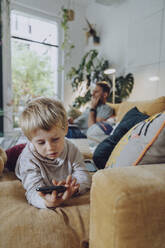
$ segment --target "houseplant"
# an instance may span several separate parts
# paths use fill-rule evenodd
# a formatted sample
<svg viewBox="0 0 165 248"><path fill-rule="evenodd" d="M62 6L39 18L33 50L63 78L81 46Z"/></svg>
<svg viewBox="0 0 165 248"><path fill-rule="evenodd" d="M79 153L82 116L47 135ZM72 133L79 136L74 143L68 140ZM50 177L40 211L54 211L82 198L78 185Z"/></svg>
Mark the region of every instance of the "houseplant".
<svg viewBox="0 0 165 248"><path fill-rule="evenodd" d="M63 7L62 6L62 10L61 8L62 13L61 26L64 32L64 36L62 45L61 46L62 50L63 49L65 53L65 59L66 57L65 61L70 57L72 49L75 47L73 43L71 42L69 34L69 24L68 22L73 20L74 18L74 14L73 10L69 10Z"/></svg>
<svg viewBox="0 0 165 248"><path fill-rule="evenodd" d="M79 108L82 104L83 106L86 102L90 101L91 97L90 87L92 83L96 83L98 81L106 81L110 83L110 86L112 83L110 79L109 79L107 75L104 74L104 70L108 68L109 64L108 60L106 60L102 58L98 58L98 51L95 49L91 49L93 50L88 51L82 58L78 68L72 67L70 71L68 72L67 76L71 81L73 91L75 91L79 90L82 84L85 84L86 91L84 96L80 95L79 96L75 98L75 100L73 104L74 107Z"/></svg>
<svg viewBox="0 0 165 248"><path fill-rule="evenodd" d="M134 84L134 78L132 73L129 73L124 76L120 76L116 78L115 83L115 103L120 103L124 100L128 98L128 97L132 91ZM112 99L112 95L110 95L109 101L113 100Z"/></svg>
<svg viewBox="0 0 165 248"><path fill-rule="evenodd" d="M109 76L104 74L105 70L110 67L109 61L98 57L99 53L96 49L91 49L93 50L88 51L82 58L78 67L77 68L73 67L71 69L68 73L67 76L71 81L73 91L77 91L81 88L82 84L85 84L85 89L86 87L85 93L81 94L77 97L75 99L73 103L73 107L80 108L82 104L83 105L90 101L91 97L91 91L90 87L92 83L96 83L98 81L107 81L110 85L111 89L112 87L112 81ZM116 78L115 98L115 102L118 103L122 102L122 100L128 97L132 90L133 89L134 81L133 75L130 73L125 76L121 76ZM108 99L109 102L112 102L112 90Z"/></svg>

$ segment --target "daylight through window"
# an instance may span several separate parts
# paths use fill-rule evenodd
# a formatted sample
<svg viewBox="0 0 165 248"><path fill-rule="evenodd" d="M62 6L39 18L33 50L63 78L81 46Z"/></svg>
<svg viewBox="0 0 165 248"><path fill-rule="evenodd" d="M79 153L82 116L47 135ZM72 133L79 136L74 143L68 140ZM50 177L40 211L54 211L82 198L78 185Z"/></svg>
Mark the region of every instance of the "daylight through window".
<svg viewBox="0 0 165 248"><path fill-rule="evenodd" d="M23 13L13 11L11 14L11 40L12 62L12 78L13 100L13 119L14 127L18 127L18 118L19 114L22 110L28 100L34 97L43 96L47 96L49 97L56 96L57 92L57 81L58 59L58 46L57 23L53 23L49 21L27 15Z"/></svg>

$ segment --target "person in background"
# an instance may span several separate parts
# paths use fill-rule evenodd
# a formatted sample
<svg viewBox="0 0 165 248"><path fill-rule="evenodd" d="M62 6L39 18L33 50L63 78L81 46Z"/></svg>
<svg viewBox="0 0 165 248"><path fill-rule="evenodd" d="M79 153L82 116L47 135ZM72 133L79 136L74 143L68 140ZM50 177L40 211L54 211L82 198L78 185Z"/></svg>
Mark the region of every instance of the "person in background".
<svg viewBox="0 0 165 248"><path fill-rule="evenodd" d="M60 102L50 98L41 97L33 100L29 103L27 105L20 117L20 126L24 134L29 139L25 147L20 154L16 162L15 173L17 177L21 180L26 192L26 197L29 203L30 204L38 208L54 208L62 204L73 196L83 193L90 189L91 183L91 179L84 162L82 155L73 143L68 140L65 136L68 130L68 124L66 112L63 106ZM36 187L48 186L52 185L64 185L66 188L66 192L58 194L55 190L50 194L45 194L36 191Z"/></svg>
<svg viewBox="0 0 165 248"><path fill-rule="evenodd" d="M94 124L98 122L106 121L107 119L113 115L113 110L107 103L107 99L109 95L110 91L110 87L108 83L104 81L100 81L98 82L97 82L95 87L93 91L91 101L90 108L87 108L79 117L74 120L71 118L69 119L69 123L72 124L77 124L77 125L84 134L86 135L88 128Z"/></svg>

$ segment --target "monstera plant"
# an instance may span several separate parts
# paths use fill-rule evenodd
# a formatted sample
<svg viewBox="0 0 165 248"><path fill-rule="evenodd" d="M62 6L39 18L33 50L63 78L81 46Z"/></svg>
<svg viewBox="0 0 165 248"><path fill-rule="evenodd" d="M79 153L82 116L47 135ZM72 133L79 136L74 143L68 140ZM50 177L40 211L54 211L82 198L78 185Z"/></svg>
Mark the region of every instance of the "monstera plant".
<svg viewBox="0 0 165 248"><path fill-rule="evenodd" d="M134 84L134 78L132 73L128 73L128 74L124 76L120 76L116 78L115 83L115 103L120 103L124 100L128 98L128 97L132 91ZM112 94L111 94L108 100L111 102L112 100Z"/></svg>
<svg viewBox="0 0 165 248"><path fill-rule="evenodd" d="M86 90L85 94L79 96L74 99L73 106L77 108L78 108L82 105L86 104L91 98L91 94L90 87L92 83L96 83L98 81L105 81L109 83L112 89L112 81L108 75L104 74L105 70L110 67L110 65L109 61L102 58L97 55L99 55L97 50L95 49L91 49L93 50L88 51L82 58L78 67L77 68L73 67L71 69L67 75L70 80L72 85L73 91L78 91L82 84L85 84ZM133 75L130 73L125 76L121 76L116 78L115 98L115 102L118 103L122 102L122 100L127 98L133 89L134 81ZM110 95L108 99L109 102L112 102L112 92L110 92Z"/></svg>

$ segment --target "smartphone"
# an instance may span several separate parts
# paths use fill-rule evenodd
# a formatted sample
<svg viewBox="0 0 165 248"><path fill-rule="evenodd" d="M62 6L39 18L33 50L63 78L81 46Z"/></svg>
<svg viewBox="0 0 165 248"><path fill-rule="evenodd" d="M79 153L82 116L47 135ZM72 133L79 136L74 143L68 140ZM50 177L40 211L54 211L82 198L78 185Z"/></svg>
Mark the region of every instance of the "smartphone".
<svg viewBox="0 0 165 248"><path fill-rule="evenodd" d="M58 193L62 193L65 192L66 188L66 187L62 185L57 186L53 185L55 186L49 186L37 187L36 190L45 194L51 194L53 190L54 192L54 190L57 191Z"/></svg>

